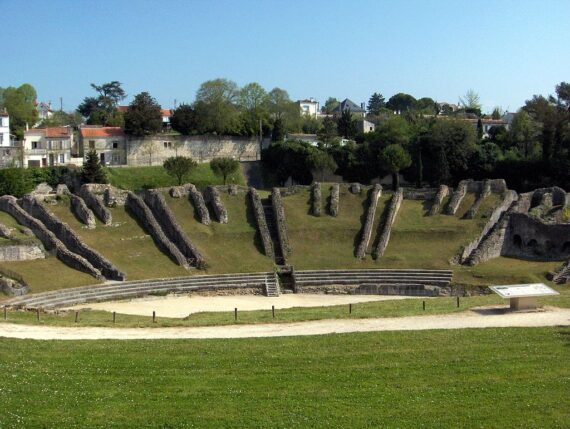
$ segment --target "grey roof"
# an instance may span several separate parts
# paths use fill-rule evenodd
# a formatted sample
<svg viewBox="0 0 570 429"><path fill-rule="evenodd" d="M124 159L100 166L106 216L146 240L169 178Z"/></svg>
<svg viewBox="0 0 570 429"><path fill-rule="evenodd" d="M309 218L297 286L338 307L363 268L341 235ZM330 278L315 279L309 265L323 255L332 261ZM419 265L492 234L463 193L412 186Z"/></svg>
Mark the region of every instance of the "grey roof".
<svg viewBox="0 0 570 429"><path fill-rule="evenodd" d="M344 110L348 110L353 113L365 113L365 110L363 109L358 105L352 101L348 99L344 99L335 109L332 110L333 113L340 113L344 111Z"/></svg>

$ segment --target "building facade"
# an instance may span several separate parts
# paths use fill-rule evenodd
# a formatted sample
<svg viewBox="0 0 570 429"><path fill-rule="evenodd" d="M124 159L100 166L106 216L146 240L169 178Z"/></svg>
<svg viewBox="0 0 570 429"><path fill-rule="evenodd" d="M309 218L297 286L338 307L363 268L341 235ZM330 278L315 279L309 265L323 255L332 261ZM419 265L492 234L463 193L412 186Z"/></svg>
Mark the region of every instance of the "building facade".
<svg viewBox="0 0 570 429"><path fill-rule="evenodd" d="M72 147L74 143L73 132L72 127L54 127L50 128L45 128L33 129L25 131L22 149L23 167L41 167L65 165L71 162L72 154Z"/></svg>
<svg viewBox="0 0 570 429"><path fill-rule="evenodd" d="M319 102L312 98L308 98L310 99L298 100L297 103L299 106L301 114L312 117L317 117L319 113Z"/></svg>
<svg viewBox="0 0 570 429"><path fill-rule="evenodd" d="M85 126L80 128L79 136L80 134L79 150L80 156L84 157L89 151L94 150L97 154L102 165L124 165L127 163L126 156L126 138L123 130L119 127Z"/></svg>

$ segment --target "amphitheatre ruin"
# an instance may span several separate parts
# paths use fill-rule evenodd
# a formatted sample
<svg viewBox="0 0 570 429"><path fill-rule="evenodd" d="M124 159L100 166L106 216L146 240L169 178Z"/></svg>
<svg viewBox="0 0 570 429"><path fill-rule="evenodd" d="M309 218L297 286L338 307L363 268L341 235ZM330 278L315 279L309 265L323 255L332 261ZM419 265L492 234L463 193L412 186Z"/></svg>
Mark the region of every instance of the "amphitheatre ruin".
<svg viewBox="0 0 570 429"><path fill-rule="evenodd" d="M271 192L238 185L209 186L202 190L191 184L132 192L109 185L88 184L75 188L42 186L20 199L7 195L0 197L0 258L9 269L1 278L3 290L10 296L1 303L7 308L48 309L159 294L254 295L273 296L308 293L421 296L428 297L475 294L502 280L500 270L493 274L477 272L477 267L496 260L526 264L541 263L536 280L563 284L570 279L570 224L567 217L570 195L557 186L519 194L509 188L503 179L478 181L464 180L455 189L442 185L437 188L401 188L396 192L356 183L314 183L310 186L274 187ZM59 271L74 279L62 287Z"/></svg>

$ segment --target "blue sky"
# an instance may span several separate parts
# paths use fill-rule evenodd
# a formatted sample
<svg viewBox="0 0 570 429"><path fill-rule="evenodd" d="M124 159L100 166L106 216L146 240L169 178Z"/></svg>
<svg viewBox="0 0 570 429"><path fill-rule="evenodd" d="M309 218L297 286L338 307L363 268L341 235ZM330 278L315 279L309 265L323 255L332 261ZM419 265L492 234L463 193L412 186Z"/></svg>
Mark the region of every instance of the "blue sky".
<svg viewBox="0 0 570 429"><path fill-rule="evenodd" d="M230 78L240 85L255 81L267 88L279 87L287 89L292 99L314 97L322 103L329 97L349 98L358 103L366 101L373 92L380 92L387 98L398 92L408 92L416 97L429 96L438 101L454 102L470 88L479 93L485 111L499 105L504 109L515 110L534 94L550 94L558 82L570 80L569 30L570 4L569 0L517 1L408 0L392 1L302 1L254 0L212 1L58 0L48 1L0 0L1 87L31 83L37 89L40 100L58 104L62 96L65 110L73 110L85 96L93 94L88 84L120 80L130 97L142 91L148 91L165 107L172 107L174 100L191 102L201 82L218 77Z"/></svg>

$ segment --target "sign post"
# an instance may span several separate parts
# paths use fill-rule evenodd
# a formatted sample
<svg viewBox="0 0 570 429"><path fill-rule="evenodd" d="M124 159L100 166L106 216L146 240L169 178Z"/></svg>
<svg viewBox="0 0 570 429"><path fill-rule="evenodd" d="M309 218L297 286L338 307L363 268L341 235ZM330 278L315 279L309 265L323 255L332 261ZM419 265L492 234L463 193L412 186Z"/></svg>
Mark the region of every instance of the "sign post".
<svg viewBox="0 0 570 429"><path fill-rule="evenodd" d="M537 298L543 296L560 295L557 291L542 283L536 283L534 284L502 285L503 286L490 286L490 289L501 297L510 300L510 309L515 311L524 310L531 310L537 308Z"/></svg>

